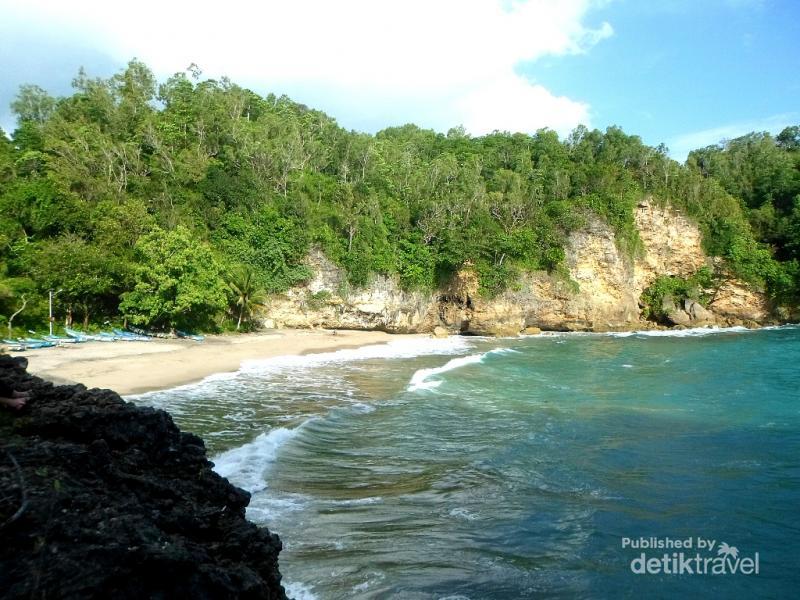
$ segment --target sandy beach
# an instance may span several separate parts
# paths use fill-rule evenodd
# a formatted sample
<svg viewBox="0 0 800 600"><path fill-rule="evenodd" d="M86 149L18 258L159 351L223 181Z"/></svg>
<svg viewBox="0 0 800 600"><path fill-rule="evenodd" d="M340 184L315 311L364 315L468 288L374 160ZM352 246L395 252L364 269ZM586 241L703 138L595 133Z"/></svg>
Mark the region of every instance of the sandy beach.
<svg viewBox="0 0 800 600"><path fill-rule="evenodd" d="M237 371L244 360L268 358L285 355L300 355L384 343L399 336L376 331L337 331L335 335L327 330L282 330L268 333L209 336L202 342L178 339L163 340L158 338L148 342L90 342L16 353L28 357L30 373L59 384L80 382L90 388L110 388L122 395L131 395L159 389L165 389L198 381L211 374Z"/></svg>

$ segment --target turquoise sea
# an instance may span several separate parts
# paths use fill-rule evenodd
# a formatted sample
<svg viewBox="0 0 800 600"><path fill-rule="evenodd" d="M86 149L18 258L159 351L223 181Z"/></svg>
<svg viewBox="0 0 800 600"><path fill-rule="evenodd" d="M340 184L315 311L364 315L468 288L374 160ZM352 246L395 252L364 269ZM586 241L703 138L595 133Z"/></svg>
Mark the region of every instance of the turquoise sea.
<svg viewBox="0 0 800 600"><path fill-rule="evenodd" d="M130 398L136 402L168 409L181 427L204 436L218 472L254 494L247 516L280 534L285 546L279 562L289 594L298 599L505 599L550 597L579 598L796 597L800 573L800 328L791 326L764 330L696 330L642 334L554 334L514 339L400 339L387 345L246 363L237 374L213 377L199 384ZM723 560L726 573L663 573L677 566L681 551L695 568L707 558ZM639 574L632 571L651 558L661 566ZM729 572L756 560L759 573ZM691 543L691 548L675 549L675 540Z"/></svg>

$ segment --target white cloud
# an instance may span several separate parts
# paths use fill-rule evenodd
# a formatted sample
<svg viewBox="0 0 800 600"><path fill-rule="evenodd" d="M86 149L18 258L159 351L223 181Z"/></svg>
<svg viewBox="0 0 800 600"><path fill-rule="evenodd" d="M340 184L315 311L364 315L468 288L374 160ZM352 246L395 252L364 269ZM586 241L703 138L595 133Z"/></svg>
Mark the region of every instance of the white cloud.
<svg viewBox="0 0 800 600"><path fill-rule="evenodd" d="M490 82L469 92L455 102L457 112L460 116L466 129L475 134L484 134L494 130L525 131L534 131L544 126L560 132L568 132L580 123L588 123L588 105L562 96L555 96L541 85L531 84L518 75L512 74Z"/></svg>
<svg viewBox="0 0 800 600"><path fill-rule="evenodd" d="M562 133L589 119L588 105L552 93L514 71L520 64L547 55L579 54L613 33L607 22L594 29L584 24L588 11L604 0L393 0L322 0L264 1L229 0L225 2L145 0L132 4L109 3L105 0L29 0L14 2L0 0L2 11L27 27L56 27L81 39L90 39L121 61L137 56L162 76L185 69L192 61L201 66L207 76L225 75L258 91L301 91L320 108L346 107L356 123L361 113L369 113L389 125L412 121L442 130L462 122L473 133L502 129L528 131L548 125ZM368 102L388 107L380 115ZM334 114L347 124L347 116Z"/></svg>
<svg viewBox="0 0 800 600"><path fill-rule="evenodd" d="M776 134L787 126L795 124L800 116L797 112L774 115L763 119L736 122L694 132L683 134L672 138L667 144L670 149L670 155L674 160L684 161L688 155L690 151L716 144L722 141L736 138L751 132L761 132L765 131Z"/></svg>

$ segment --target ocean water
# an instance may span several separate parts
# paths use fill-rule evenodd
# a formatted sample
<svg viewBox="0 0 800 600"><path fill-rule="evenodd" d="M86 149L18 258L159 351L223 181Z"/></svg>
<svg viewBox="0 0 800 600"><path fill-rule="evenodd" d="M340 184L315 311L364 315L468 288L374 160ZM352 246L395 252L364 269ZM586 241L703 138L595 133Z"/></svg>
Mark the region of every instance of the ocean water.
<svg viewBox="0 0 800 600"><path fill-rule="evenodd" d="M134 397L134 402L168 409L181 427L205 437L217 471L253 494L248 517L280 534L285 546L279 562L289 594L299 599L462 599L672 597L795 597L800 575L800 329L792 326L765 330L686 331L663 334L558 334L516 339L453 338L444 340L404 340L357 350L248 363L236 374L210 378L196 385ZM708 558L722 560L725 573L697 573ZM756 561L759 573L730 572ZM663 572L678 570L679 559L693 560L681 575ZM639 574L650 558L660 564Z"/></svg>

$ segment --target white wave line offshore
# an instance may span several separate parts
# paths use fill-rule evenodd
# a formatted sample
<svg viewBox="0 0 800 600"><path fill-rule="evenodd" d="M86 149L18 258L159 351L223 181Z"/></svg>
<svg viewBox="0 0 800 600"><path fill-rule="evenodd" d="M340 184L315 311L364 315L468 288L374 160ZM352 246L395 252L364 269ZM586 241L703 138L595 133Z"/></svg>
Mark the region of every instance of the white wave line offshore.
<svg viewBox="0 0 800 600"><path fill-rule="evenodd" d="M497 348L486 352L472 355L464 356L452 359L442 366L429 368L420 369L414 373L407 387L407 391L415 391L420 390L433 389L441 385L442 380L431 380L432 377L472 364L480 363L490 354L516 353L517 351L510 348Z"/></svg>

